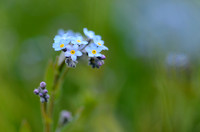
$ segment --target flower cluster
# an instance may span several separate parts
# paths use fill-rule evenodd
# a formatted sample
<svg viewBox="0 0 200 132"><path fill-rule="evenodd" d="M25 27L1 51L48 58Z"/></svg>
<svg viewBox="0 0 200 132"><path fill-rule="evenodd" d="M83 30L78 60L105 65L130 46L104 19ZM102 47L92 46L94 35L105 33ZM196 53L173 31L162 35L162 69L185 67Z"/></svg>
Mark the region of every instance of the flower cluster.
<svg viewBox="0 0 200 132"><path fill-rule="evenodd" d="M41 82L40 85L40 87L34 90L34 93L40 97L40 101L43 102L41 103L48 102L49 96L47 93L48 93L48 90L46 88L46 83L45 82Z"/></svg>
<svg viewBox="0 0 200 132"><path fill-rule="evenodd" d="M58 31L58 35L55 36L54 40L53 47L55 51L61 51L65 52L66 61L65 59L66 64L70 67L76 67L77 61L81 56L86 55L89 57L89 65L90 65L94 68L98 68L104 64L105 55L102 55L100 52L104 50L108 50L109 49L105 46L104 45L104 41L102 40L100 35L94 35L96 34L92 31L90 31L86 28L84 28L83 31L85 35L85 37L84 37L79 33L74 33L74 32L70 30L65 32L64 30L60 30Z"/></svg>

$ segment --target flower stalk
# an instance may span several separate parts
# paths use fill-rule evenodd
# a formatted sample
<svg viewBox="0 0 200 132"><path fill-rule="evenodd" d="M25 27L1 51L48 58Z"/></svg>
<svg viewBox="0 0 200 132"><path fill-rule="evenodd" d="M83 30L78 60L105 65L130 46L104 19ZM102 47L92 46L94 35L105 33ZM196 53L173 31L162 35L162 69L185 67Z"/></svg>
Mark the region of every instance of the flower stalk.
<svg viewBox="0 0 200 132"><path fill-rule="evenodd" d="M80 58L85 55L88 56L88 61L89 65L93 68L100 68L104 63L105 55L102 55L100 52L104 50L108 50L108 48L104 45L104 41L102 40L100 35L94 35L96 34L92 31L87 30L87 28L84 28L83 33L84 31L85 37L84 37L79 33L75 33L71 31L59 31L58 35L55 36L54 41L52 48L53 47L55 51L62 51L60 55L56 60L56 62L53 66L53 78L53 83L51 87L50 88L50 96L48 95L48 91L46 88L46 84L47 83L43 82L40 83L40 87L34 90L34 93L40 97L41 107L41 111L44 123L44 131L46 132L50 132L52 128L53 120L53 114L56 96L56 94L60 89L62 83L64 79L70 68L70 67L75 68L77 63L78 63L79 58ZM61 126L65 126L63 125L62 125L58 127L61 129ZM71 120L67 120L67 122L69 121ZM68 115L70 114L65 114Z"/></svg>

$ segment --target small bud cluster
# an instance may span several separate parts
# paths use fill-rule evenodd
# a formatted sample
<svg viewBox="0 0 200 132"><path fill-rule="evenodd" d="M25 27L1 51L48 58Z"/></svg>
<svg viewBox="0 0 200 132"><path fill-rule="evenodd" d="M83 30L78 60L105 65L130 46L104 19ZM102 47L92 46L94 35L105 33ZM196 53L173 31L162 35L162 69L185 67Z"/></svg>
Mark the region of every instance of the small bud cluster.
<svg viewBox="0 0 200 132"><path fill-rule="evenodd" d="M48 102L49 97L51 97L47 94L48 92L48 90L46 88L46 83L45 82L41 82L40 85L40 87L34 90L34 93L40 97L40 102L45 103L43 102Z"/></svg>
<svg viewBox="0 0 200 132"><path fill-rule="evenodd" d="M94 68L100 68L100 65L101 67L104 63L104 59L106 58L103 54L101 57L91 58L89 60L89 65L93 66L91 67Z"/></svg>
<svg viewBox="0 0 200 132"><path fill-rule="evenodd" d="M79 33L74 33L73 31L69 31L59 30L58 35L55 36L54 40L53 47L55 51L63 51L65 54L66 59L65 61L68 66L68 67L72 67L74 68L78 62L77 59L79 59L81 56L86 55L89 57L89 65L90 65L94 68L98 68L102 65L104 64L105 55L102 55L100 52L104 50L108 50L109 49L105 46L104 45L104 41L102 40L100 35L94 35L96 34L92 31L90 31L86 28L84 28L83 31L85 35L85 37L84 37Z"/></svg>

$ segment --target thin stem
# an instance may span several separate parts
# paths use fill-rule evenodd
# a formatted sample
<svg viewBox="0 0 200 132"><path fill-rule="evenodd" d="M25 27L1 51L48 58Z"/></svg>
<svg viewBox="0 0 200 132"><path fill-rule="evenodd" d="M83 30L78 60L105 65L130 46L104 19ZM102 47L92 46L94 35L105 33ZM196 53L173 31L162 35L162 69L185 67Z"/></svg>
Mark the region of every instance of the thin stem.
<svg viewBox="0 0 200 132"><path fill-rule="evenodd" d="M64 72L62 73L64 74L59 74L59 76L55 76L55 80L56 80L52 90L50 103L49 110L49 116L52 117L53 113L54 103L55 99L55 95L57 91L57 90L61 84L61 82L64 78L69 70L69 68L66 68Z"/></svg>
<svg viewBox="0 0 200 132"><path fill-rule="evenodd" d="M41 110L44 121L45 126L44 124L45 127L44 130L46 132L50 132L50 124L48 123L49 121L47 113L47 103L45 102L43 103L41 103Z"/></svg>
<svg viewBox="0 0 200 132"><path fill-rule="evenodd" d="M45 132L49 132L51 131L51 127L53 120L53 113L55 98L56 93L60 86L69 69L70 68L66 68L65 63L65 55L64 57L62 52L61 54L57 60L56 59L55 70L56 70L54 76L54 80L53 85L51 89L52 91L51 90L51 95L49 103L49 107L47 107L47 103L46 102L42 103L41 104L41 112L43 117L44 123L44 128L45 126L44 130Z"/></svg>
<svg viewBox="0 0 200 132"><path fill-rule="evenodd" d="M46 126L47 129L45 130L48 130L44 132L50 132L51 125L53 120L53 113L55 98L56 93L62 81L67 73L69 69L70 68L66 68L65 65L65 61L63 61L59 66L58 64L57 70L54 76L54 80L51 93L51 96L48 109L49 111L48 110L48 114L47 116L50 121L46 122L45 126ZM62 72L65 67L65 69L63 73Z"/></svg>
<svg viewBox="0 0 200 132"><path fill-rule="evenodd" d="M89 46L92 40L90 38L88 41L88 45L87 43L80 51L82 51L88 46Z"/></svg>

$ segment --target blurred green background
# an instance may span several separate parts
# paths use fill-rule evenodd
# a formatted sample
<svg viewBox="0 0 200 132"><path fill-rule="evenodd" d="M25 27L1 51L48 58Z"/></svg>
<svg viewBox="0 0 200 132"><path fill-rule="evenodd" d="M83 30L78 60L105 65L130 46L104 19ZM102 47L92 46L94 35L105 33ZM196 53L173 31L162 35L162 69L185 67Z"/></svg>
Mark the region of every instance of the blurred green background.
<svg viewBox="0 0 200 132"><path fill-rule="evenodd" d="M0 2L0 115L0 131L7 132L20 132L23 122L27 122L30 129L34 132L39 132L43 131L43 127L40 110L40 105L39 98L33 94L33 90L38 87L39 83L43 80L49 60L54 60L59 53L54 51L52 47L53 39L59 29L69 30L70 29L82 33L83 28L86 27L102 37L109 50L104 52L107 57L105 64L99 69L93 69L87 65L87 62L79 62L76 68L70 70L64 82L62 91L60 93L61 98L56 103L54 119L58 121L59 111L64 110L72 111L73 117L79 109L84 108L79 118L65 130L71 132L172 132L200 132L200 70L199 66L200 50L200 18L199 14L200 0L170 0L168 1L158 0L87 0L2 0Z"/></svg>

